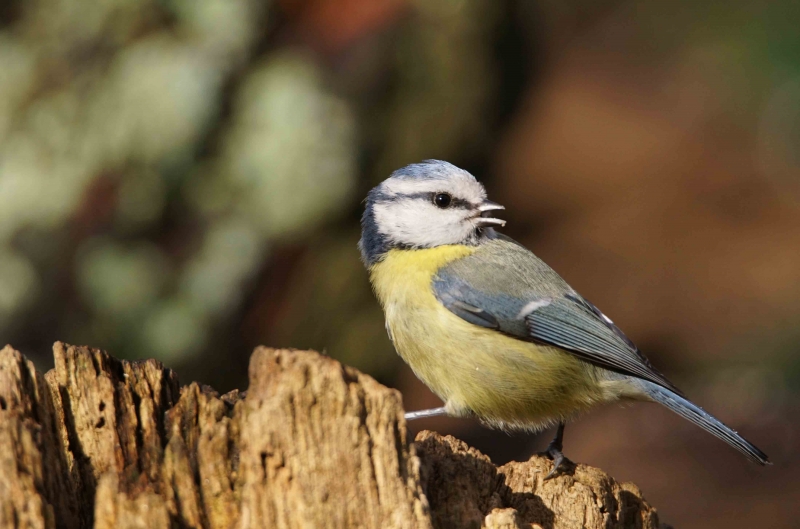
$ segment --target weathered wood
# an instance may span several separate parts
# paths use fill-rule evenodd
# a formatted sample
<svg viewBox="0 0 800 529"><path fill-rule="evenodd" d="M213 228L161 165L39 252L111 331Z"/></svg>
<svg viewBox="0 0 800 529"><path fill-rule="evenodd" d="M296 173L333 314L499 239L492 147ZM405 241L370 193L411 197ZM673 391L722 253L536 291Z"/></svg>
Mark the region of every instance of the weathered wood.
<svg viewBox="0 0 800 529"><path fill-rule="evenodd" d="M496 468L487 457L465 443L450 436L443 437L431 432L421 432L416 440L417 449L422 459L428 499L430 503L434 525L438 527L495 527L524 528L540 526L547 529L616 528L655 528L659 526L656 512L642 497L641 491L632 483L618 483L599 469L579 464L571 471L547 481L543 480L552 467L552 462L545 457L535 456L524 462L512 462Z"/></svg>
<svg viewBox="0 0 800 529"><path fill-rule="evenodd" d="M496 468L487 457L458 440L425 431L409 444L400 394L381 385L368 376L314 352L258 348L251 358L249 391L221 395L195 382L181 388L176 374L153 359L141 362L120 361L97 349L54 344L55 368L43 376L19 353L8 346L0 352L0 528L135 528L392 528L477 527L498 528L658 528L657 516L634 485L617 483L601 471L581 464L572 472L544 482L552 463L542 456Z"/></svg>

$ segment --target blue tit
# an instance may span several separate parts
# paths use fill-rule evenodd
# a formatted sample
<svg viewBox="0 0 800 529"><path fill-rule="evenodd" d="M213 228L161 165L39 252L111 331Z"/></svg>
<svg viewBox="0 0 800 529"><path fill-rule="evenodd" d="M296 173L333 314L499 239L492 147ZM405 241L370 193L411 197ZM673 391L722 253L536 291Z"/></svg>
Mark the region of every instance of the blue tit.
<svg viewBox="0 0 800 529"><path fill-rule="evenodd" d="M495 231L506 223L492 215L505 208L488 200L483 186L468 172L444 161L430 160L401 168L368 193L359 248L375 293L385 313L386 329L398 353L420 379L445 403L441 408L408 413L406 419L440 415L477 418L493 428L535 431L557 424L557 434L546 451L554 461L552 476L564 461L562 446L565 421L598 404L619 401L646 401L659 403L732 446L759 465L770 463L762 451L689 400L655 368L612 321L565 282L555 271L517 242Z"/></svg>

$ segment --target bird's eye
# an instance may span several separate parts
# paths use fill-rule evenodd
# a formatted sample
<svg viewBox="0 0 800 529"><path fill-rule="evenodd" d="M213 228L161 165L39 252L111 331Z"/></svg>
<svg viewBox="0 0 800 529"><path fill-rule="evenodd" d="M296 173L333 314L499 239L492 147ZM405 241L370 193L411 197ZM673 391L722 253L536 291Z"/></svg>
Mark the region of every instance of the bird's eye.
<svg viewBox="0 0 800 529"><path fill-rule="evenodd" d="M450 194L446 193L436 193L433 198L433 202L437 207L442 208L447 208L451 204L452 198Z"/></svg>

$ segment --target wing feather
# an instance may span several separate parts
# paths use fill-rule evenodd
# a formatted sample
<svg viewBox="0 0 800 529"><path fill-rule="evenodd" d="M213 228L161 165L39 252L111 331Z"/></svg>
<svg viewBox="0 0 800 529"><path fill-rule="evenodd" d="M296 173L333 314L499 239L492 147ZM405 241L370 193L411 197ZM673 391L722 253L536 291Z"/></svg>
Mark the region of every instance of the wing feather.
<svg viewBox="0 0 800 529"><path fill-rule="evenodd" d="M479 250L442 268L432 282L434 293L446 308L467 322L495 330L518 339L554 345L590 363L609 370L647 380L681 394L678 389L655 369L628 337L608 318L593 305L578 294L549 267L529 251L514 241L503 236L495 240L484 243Z"/></svg>
<svg viewBox="0 0 800 529"><path fill-rule="evenodd" d="M614 324L591 311L585 310L569 298L565 297L531 313L525 317L529 337L535 340L558 346L578 356L586 361L604 368L645 379L665 387L680 394L679 390L654 368L633 343Z"/></svg>

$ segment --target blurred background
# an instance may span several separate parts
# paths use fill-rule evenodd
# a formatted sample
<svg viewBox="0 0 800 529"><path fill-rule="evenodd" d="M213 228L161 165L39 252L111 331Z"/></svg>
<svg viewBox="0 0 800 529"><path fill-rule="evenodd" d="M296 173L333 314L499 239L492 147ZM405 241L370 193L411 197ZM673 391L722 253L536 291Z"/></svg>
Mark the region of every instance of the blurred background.
<svg viewBox="0 0 800 529"><path fill-rule="evenodd" d="M0 342L14 344L45 370L52 366L50 348L55 339L101 347L122 358L157 357L181 375L224 391L245 387L249 354L256 344L318 349L403 391L407 410L439 405L393 352L356 249L363 196L399 166L429 158L442 158L468 169L486 184L491 198L507 206L508 234L522 241L618 323L652 360L692 398L765 449L776 465L762 470L696 427L653 405L607 407L566 428L566 455L638 484L666 522L678 528L796 527L800 504L800 120L800 4L793 1L427 0L4 0L0 5ZM443 419L410 424L457 435L490 454L496 463L525 458L545 447L552 434L509 436L484 429L472 421Z"/></svg>

